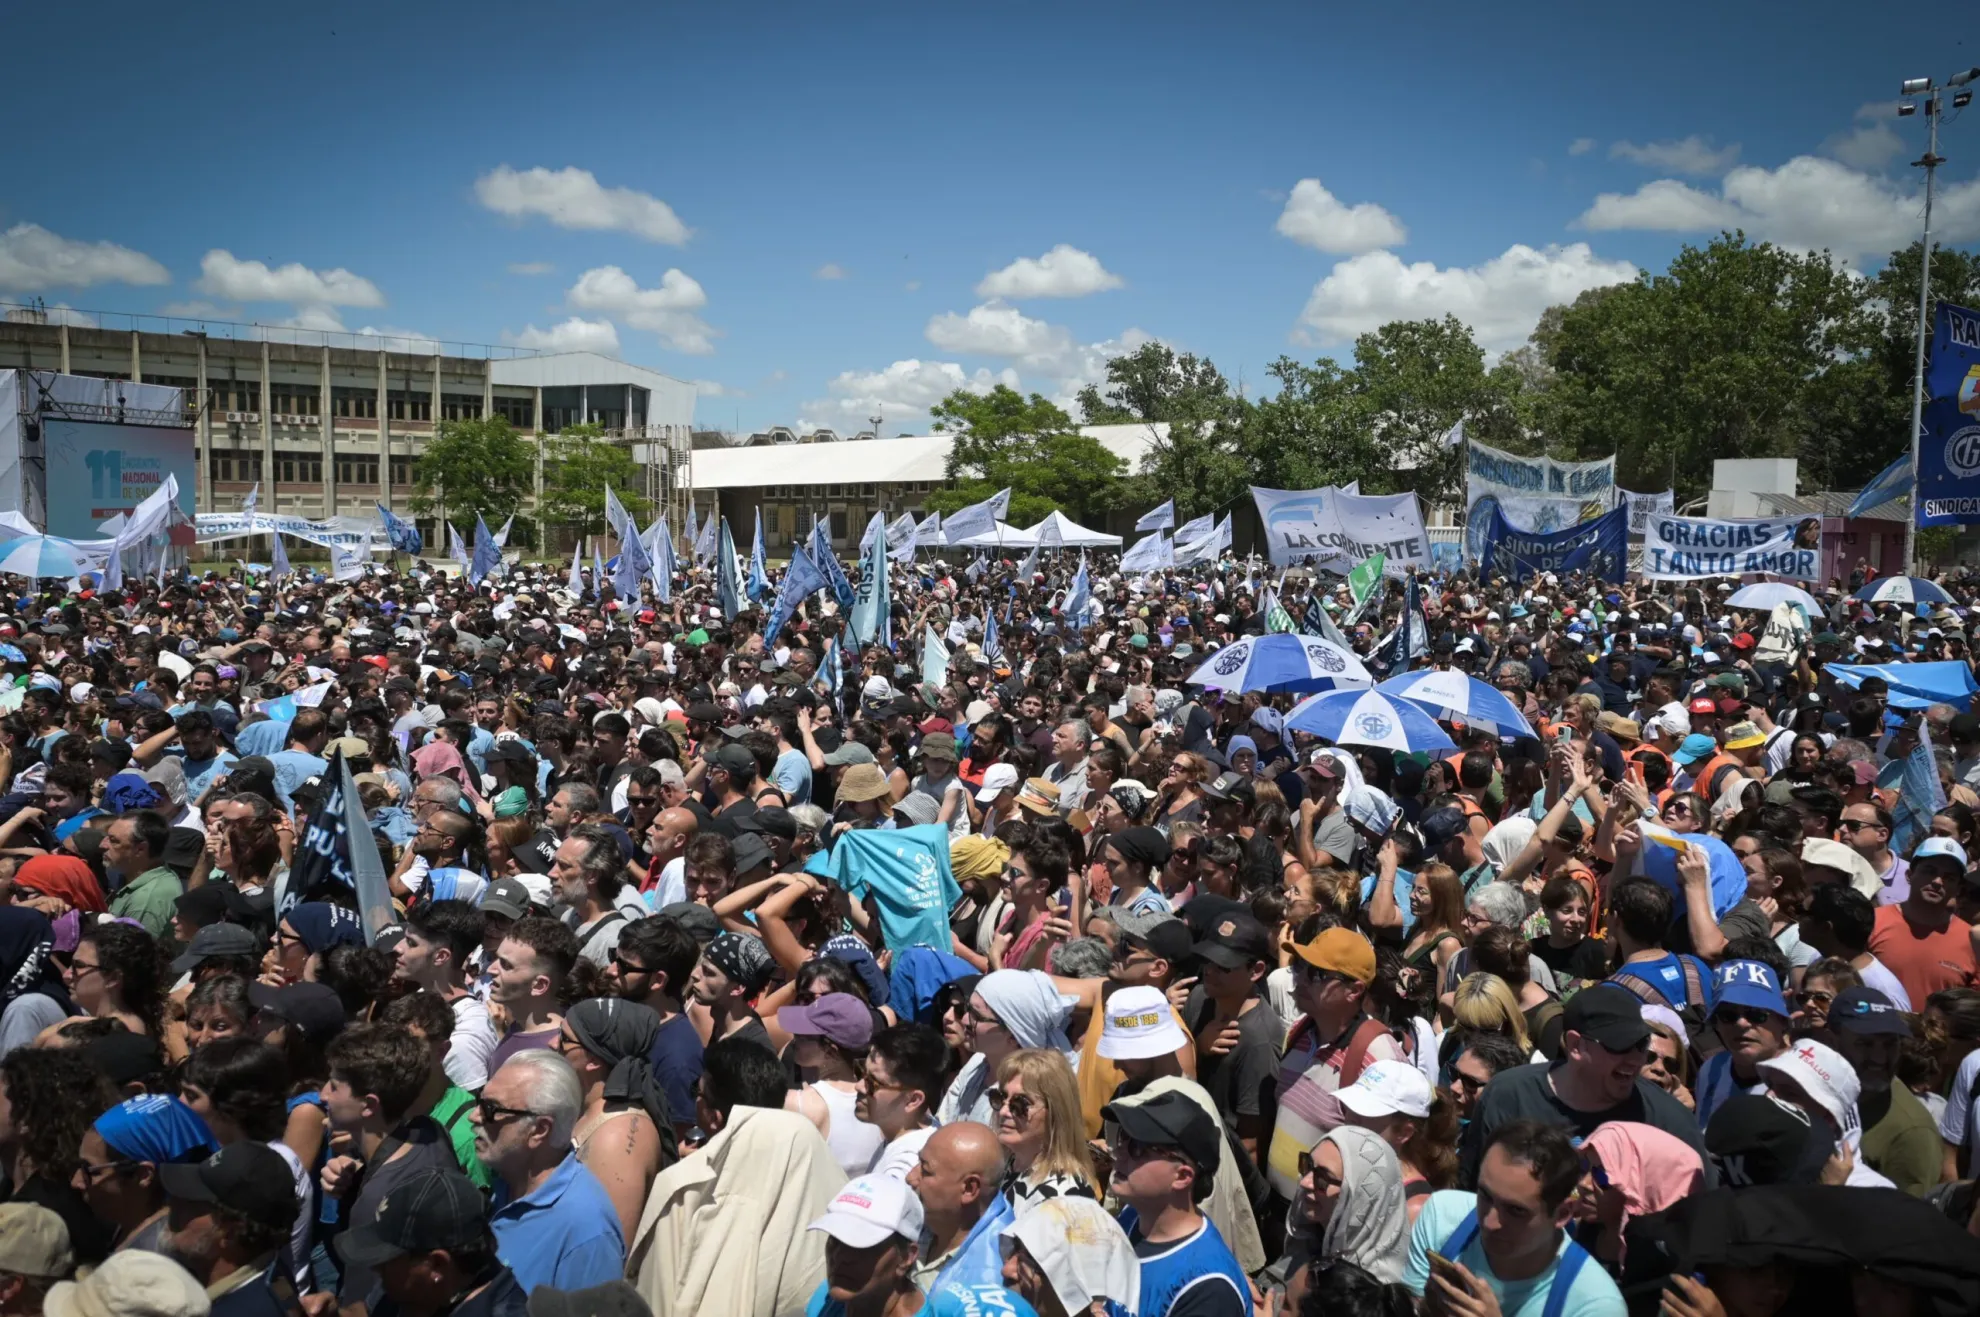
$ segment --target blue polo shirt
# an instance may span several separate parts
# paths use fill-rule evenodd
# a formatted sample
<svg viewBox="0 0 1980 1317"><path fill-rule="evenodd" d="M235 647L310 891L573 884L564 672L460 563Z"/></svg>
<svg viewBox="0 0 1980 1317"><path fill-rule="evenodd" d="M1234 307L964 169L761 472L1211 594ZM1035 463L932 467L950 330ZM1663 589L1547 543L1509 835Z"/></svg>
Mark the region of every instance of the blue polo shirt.
<svg viewBox="0 0 1980 1317"><path fill-rule="evenodd" d="M604 1187L572 1152L537 1190L512 1201L499 1186L491 1222L500 1258L510 1268L525 1293L544 1285L566 1291L604 1284L624 1277L625 1246L617 1211Z"/></svg>

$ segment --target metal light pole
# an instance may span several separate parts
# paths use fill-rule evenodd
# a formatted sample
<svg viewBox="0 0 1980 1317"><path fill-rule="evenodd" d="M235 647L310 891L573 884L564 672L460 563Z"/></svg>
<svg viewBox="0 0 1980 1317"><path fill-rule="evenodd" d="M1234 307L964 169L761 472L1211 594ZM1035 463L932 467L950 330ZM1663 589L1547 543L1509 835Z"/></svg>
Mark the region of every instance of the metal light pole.
<svg viewBox="0 0 1980 1317"><path fill-rule="evenodd" d="M1914 388L1910 438L1912 508L1905 527L1904 558L1906 573L1915 571L1917 524L1922 505L1919 477L1922 412L1925 396L1925 350L1930 302L1929 285L1931 220L1936 168L1945 161L1937 152L1937 137L1943 105L1943 92L1930 78L1905 80L1900 93L1924 96L1922 108L1928 124L1928 151L1912 165L1924 168L1926 181L1921 249L1920 293L1915 338ZM1980 76L1980 68L1973 68L1948 78L1946 88L1962 88ZM1954 98L1954 108L1963 108L1971 99L1971 92L1959 91ZM1914 113L1918 107L1906 102L1897 108L1901 117Z"/></svg>

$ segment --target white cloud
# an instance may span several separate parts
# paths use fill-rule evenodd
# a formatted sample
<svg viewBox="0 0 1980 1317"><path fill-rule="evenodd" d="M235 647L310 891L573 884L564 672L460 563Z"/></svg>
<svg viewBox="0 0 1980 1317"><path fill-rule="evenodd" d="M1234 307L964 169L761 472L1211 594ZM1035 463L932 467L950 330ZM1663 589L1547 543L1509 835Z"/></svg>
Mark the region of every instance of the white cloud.
<svg viewBox="0 0 1980 1317"><path fill-rule="evenodd" d="M911 293L919 290L922 285L922 281L918 280L909 280L904 285L904 290Z"/></svg>
<svg viewBox="0 0 1980 1317"><path fill-rule="evenodd" d="M1893 125L1896 114L1896 102L1871 102L1858 108L1855 115L1856 127L1827 139L1823 147L1825 153L1845 164L1864 171L1882 171L1906 150L1905 142Z"/></svg>
<svg viewBox="0 0 1980 1317"><path fill-rule="evenodd" d="M540 276L554 272L555 266L548 262L515 262L507 265L506 270L511 274L521 276Z"/></svg>
<svg viewBox="0 0 1980 1317"><path fill-rule="evenodd" d="M1009 298L1080 297L1124 286L1124 280L1105 269L1097 258L1067 244L1059 244L1039 258L1020 258L1004 268L989 273L975 288L976 295L987 298Z"/></svg>
<svg viewBox="0 0 1980 1317"><path fill-rule="evenodd" d="M1593 230L1634 229L1685 233L1740 227L1753 236L1796 250L1828 249L1847 261L1880 256L1918 240L1922 202L1918 194L1833 160L1802 155L1773 170L1748 165L1728 172L1717 195L1671 180L1658 180L1630 195L1602 194L1576 223ZM1980 237L1980 179L1940 188L1935 205L1935 236L1946 242L1968 242Z"/></svg>
<svg viewBox="0 0 1980 1317"><path fill-rule="evenodd" d="M1402 244L1408 236L1404 225L1382 206L1365 202L1349 207L1337 200L1317 179L1307 178L1297 182L1275 226L1279 234L1319 251L1337 254L1354 254Z"/></svg>
<svg viewBox="0 0 1980 1317"><path fill-rule="evenodd" d="M1716 149L1706 140L1695 134L1680 140L1639 145L1626 141L1619 141L1610 146L1610 158L1625 159L1650 168L1694 175L1715 175L1732 166L1741 151L1738 143Z"/></svg>
<svg viewBox="0 0 1980 1317"><path fill-rule="evenodd" d="M222 248L209 251L201 261L202 276L192 287L211 296L246 302L286 302L327 306L375 307L384 305L384 296L371 281L341 268L317 272L297 262L273 268L258 260L241 260Z"/></svg>
<svg viewBox="0 0 1980 1317"><path fill-rule="evenodd" d="M166 303L157 310L159 315L198 320L238 320L244 315L243 309L238 306L227 307L200 298Z"/></svg>
<svg viewBox="0 0 1980 1317"><path fill-rule="evenodd" d="M37 293L56 288L81 288L103 283L162 285L171 281L166 268L149 256L111 242L89 242L65 238L35 224L20 223L0 234L0 290L21 293Z"/></svg>
<svg viewBox="0 0 1980 1317"><path fill-rule="evenodd" d="M313 346L325 341L324 335L349 337L329 339L330 345L422 355L440 354L443 346L440 341L421 331L400 327L367 325L354 329L347 328L335 307L318 303L297 306L292 315L278 320L256 322L260 337L272 342L290 342Z"/></svg>
<svg viewBox="0 0 1980 1317"><path fill-rule="evenodd" d="M1587 154L1598 145L1596 139L1589 137L1580 137L1573 140L1568 147L1568 155L1573 156L1579 156Z"/></svg>
<svg viewBox="0 0 1980 1317"><path fill-rule="evenodd" d="M1300 337L1321 345L1347 342L1392 320L1432 318L1450 314L1469 325L1481 346L1490 354L1510 350L1525 339L1547 306L1568 302L1589 289L1634 279L1638 271L1629 262L1602 260L1585 243L1537 249L1518 243L1497 257L1473 267L1440 268L1429 262L1406 264L1389 252L1368 252L1339 263L1314 288L1300 318Z"/></svg>
<svg viewBox="0 0 1980 1317"><path fill-rule="evenodd" d="M708 379L697 379L693 381L698 397L712 397L743 398L749 396L747 391L736 389L725 385L719 381Z"/></svg>
<svg viewBox="0 0 1980 1317"><path fill-rule="evenodd" d="M847 269L836 263L828 262L817 269L814 273L814 277L820 280L831 281L843 280L849 277Z"/></svg>
<svg viewBox="0 0 1980 1317"><path fill-rule="evenodd" d="M43 308L47 324L68 325L73 327L94 328L98 327L99 322L94 316L74 308L66 303L59 302Z"/></svg>
<svg viewBox="0 0 1980 1317"><path fill-rule="evenodd" d="M668 268L657 287L643 288L619 266L604 266L585 271L567 294L567 300L574 309L614 315L633 327L655 333L669 349L696 355L712 353L715 330L693 312L705 306L708 298L698 282L678 269Z"/></svg>
<svg viewBox="0 0 1980 1317"><path fill-rule="evenodd" d="M929 408L960 388L984 394L1000 382L1016 389L1021 384L1015 370L966 372L958 363L905 359L876 371L845 371L826 383L827 396L803 404L800 426L811 430L821 426L862 428L874 414L898 428L903 422L926 417Z"/></svg>
<svg viewBox="0 0 1980 1317"><path fill-rule="evenodd" d="M514 334L504 333L504 343L551 352L592 351L616 358L620 353L620 344L616 328L610 320L601 319L594 321L574 316L540 331L532 323Z"/></svg>
<svg viewBox="0 0 1980 1317"><path fill-rule="evenodd" d="M554 171L539 167L520 172L504 164L475 181L476 198L488 209L513 218L541 216L566 229L620 231L663 244L683 245L691 233L668 204L650 195L627 188L604 188L590 171L572 167Z"/></svg>
<svg viewBox="0 0 1980 1317"><path fill-rule="evenodd" d="M974 307L965 316L950 312L932 317L924 330L929 341L943 351L963 355L987 355L1014 359L1029 365L1043 365L1058 361L1074 344L1069 330L1029 317L1003 301L994 300Z"/></svg>

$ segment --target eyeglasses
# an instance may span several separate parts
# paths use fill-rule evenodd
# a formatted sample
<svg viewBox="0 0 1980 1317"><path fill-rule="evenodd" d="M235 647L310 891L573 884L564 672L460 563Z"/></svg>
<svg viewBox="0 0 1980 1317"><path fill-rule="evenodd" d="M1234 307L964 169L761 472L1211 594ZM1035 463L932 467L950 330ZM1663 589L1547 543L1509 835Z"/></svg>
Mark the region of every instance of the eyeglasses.
<svg viewBox="0 0 1980 1317"><path fill-rule="evenodd" d="M525 1109L506 1106L484 1097L474 1099L475 1111L484 1125L492 1126L503 1121L517 1119L533 1119L537 1114ZM562 1039L560 1035L560 1051Z"/></svg>
<svg viewBox="0 0 1980 1317"><path fill-rule="evenodd" d="M1857 820L1845 819L1840 822L1840 828L1853 832L1865 828L1881 828L1885 826L1875 820Z"/></svg>
<svg viewBox="0 0 1980 1317"><path fill-rule="evenodd" d="M1012 1120L1020 1124L1027 1122L1037 1103L1036 1099L1024 1093L1010 1094L1001 1089L990 1089L986 1096L992 1112L1002 1114L1007 1110Z"/></svg>
<svg viewBox="0 0 1980 1317"><path fill-rule="evenodd" d="M1171 1145L1149 1144L1123 1134L1117 1134L1110 1145L1115 1162L1139 1162L1153 1159L1186 1160L1180 1149Z"/></svg>
<svg viewBox="0 0 1980 1317"><path fill-rule="evenodd" d="M1475 1077L1459 1071L1453 1071L1450 1084L1453 1089L1462 1088L1469 1090L1482 1091L1488 1084L1490 1080Z"/></svg>
<svg viewBox="0 0 1980 1317"><path fill-rule="evenodd" d="M1693 812L1689 804L1673 803L1664 807L1663 813L1665 817L1690 817Z"/></svg>
<svg viewBox="0 0 1980 1317"><path fill-rule="evenodd" d="M138 1165L139 1161L132 1159L122 1159L104 1163L78 1162L79 1168L87 1183L95 1183L98 1179L108 1175L119 1174Z"/></svg>
<svg viewBox="0 0 1980 1317"><path fill-rule="evenodd" d="M654 972L653 968L627 960L625 957L614 952L610 958L610 963L621 976L639 974L646 974Z"/></svg>
<svg viewBox="0 0 1980 1317"><path fill-rule="evenodd" d="M102 970L102 966L97 963L88 963L77 960L70 963L69 970L72 977L79 978L89 972Z"/></svg>
<svg viewBox="0 0 1980 1317"><path fill-rule="evenodd" d="M1815 1005L1826 1006L1834 1000L1835 993L1814 990L1806 990L1796 994L1796 1002L1804 1007Z"/></svg>
<svg viewBox="0 0 1980 1317"><path fill-rule="evenodd" d="M1764 1008L1727 1005L1715 1010L1712 1018L1715 1023L1724 1024L1750 1023L1756 1025L1766 1025L1776 1018L1776 1013Z"/></svg>
<svg viewBox="0 0 1980 1317"><path fill-rule="evenodd" d="M1301 1151L1298 1156L1297 1168L1299 1178L1303 1180L1309 1176L1313 1178L1316 1189L1321 1189L1338 1186L1343 1182L1339 1175L1319 1169L1310 1151Z"/></svg>
<svg viewBox="0 0 1980 1317"><path fill-rule="evenodd" d="M983 1015L972 1007L967 1010L967 1016L971 1023L980 1028L1003 1028L1003 1022L996 1017Z"/></svg>
<svg viewBox="0 0 1980 1317"><path fill-rule="evenodd" d="M636 796L629 793L626 798L628 807L642 807L655 805L660 803L660 797L651 795L642 795Z"/></svg>

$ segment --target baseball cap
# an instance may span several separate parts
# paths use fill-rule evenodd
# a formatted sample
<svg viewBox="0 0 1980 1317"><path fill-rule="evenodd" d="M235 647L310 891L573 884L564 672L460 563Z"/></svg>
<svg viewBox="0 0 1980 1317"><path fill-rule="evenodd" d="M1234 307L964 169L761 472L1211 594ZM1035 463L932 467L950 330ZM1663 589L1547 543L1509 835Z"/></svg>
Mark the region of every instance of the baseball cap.
<svg viewBox="0 0 1980 1317"><path fill-rule="evenodd" d="M172 961L171 968L175 974L189 974L208 958L259 955L259 940L253 931L241 925L221 922L206 925L198 930L184 952Z"/></svg>
<svg viewBox="0 0 1980 1317"><path fill-rule="evenodd" d="M810 1223L807 1229L822 1232L848 1246L861 1249L878 1246L897 1236L913 1242L919 1239L923 1225L923 1209L919 1197L900 1179L885 1176L867 1175L850 1180L832 1199L824 1216Z"/></svg>
<svg viewBox="0 0 1980 1317"><path fill-rule="evenodd" d="M1723 962L1716 968L1714 998L1716 1004L1728 1004L1766 1010L1785 1017L1790 1014L1773 967L1754 960L1731 959Z"/></svg>
<svg viewBox="0 0 1980 1317"><path fill-rule="evenodd" d="M1860 986L1839 992L1830 1004L1827 1019L1829 1028L1835 1032L1862 1035L1885 1034L1910 1038L1913 1032L1905 1014L1882 992L1874 988Z"/></svg>
<svg viewBox="0 0 1980 1317"><path fill-rule="evenodd" d="M1351 929L1337 927L1323 931L1307 943L1294 946L1293 951L1302 961L1315 968L1345 975L1365 985L1373 982L1376 972L1376 961L1372 945L1366 937Z"/></svg>
<svg viewBox="0 0 1980 1317"><path fill-rule="evenodd" d="M23 1202L0 1203L0 1272L45 1279L65 1277L72 1271L74 1262L69 1232L62 1218L46 1207Z"/></svg>
<svg viewBox="0 0 1980 1317"><path fill-rule="evenodd" d="M1686 736L1673 756L1674 760L1681 765L1686 765L1711 756L1717 751L1718 745L1714 737L1703 733L1693 733Z"/></svg>
<svg viewBox="0 0 1980 1317"><path fill-rule="evenodd" d="M336 991L321 982L300 982L277 988L259 983L250 985L249 996L263 1027L278 1023L298 1027L311 1040L321 1043L340 1032L346 1023L345 1011Z"/></svg>
<svg viewBox="0 0 1980 1317"><path fill-rule="evenodd" d="M1943 857L1956 860L1961 869L1966 868L1969 862L1966 851L1958 842L1950 838L1933 836L1927 838L1916 847L1912 859L1913 864L1922 859L1937 857Z"/></svg>
<svg viewBox="0 0 1980 1317"><path fill-rule="evenodd" d="M1451 840L1465 831L1467 827L1467 817L1461 807L1448 806L1431 811L1420 820L1418 828L1427 853L1435 853Z"/></svg>
<svg viewBox="0 0 1980 1317"><path fill-rule="evenodd" d="M43 1309L50 1317L98 1317L102 1314L143 1314L147 1317L206 1317L212 1307L203 1287L187 1270L165 1254L127 1248L115 1253L81 1281L57 1281L46 1294Z"/></svg>
<svg viewBox="0 0 1980 1317"><path fill-rule="evenodd" d="M1201 959L1225 969L1243 969L1258 961L1275 962L1270 935L1261 923L1247 915L1236 915L1217 921L1196 944L1196 951Z"/></svg>
<svg viewBox="0 0 1980 1317"><path fill-rule="evenodd" d="M1777 1077L1790 1082L1799 1093L1826 1113L1837 1132L1846 1130L1854 1123L1861 1083L1852 1065L1831 1047L1807 1037L1778 1056L1758 1062L1757 1068L1771 1080Z"/></svg>
<svg viewBox="0 0 1980 1317"><path fill-rule="evenodd" d="M437 1169L414 1173L384 1195L371 1222L352 1226L335 1240L336 1251L347 1265L376 1266L401 1255L465 1247L481 1239L485 1226L486 1210L479 1189L464 1175L452 1170Z"/></svg>
<svg viewBox="0 0 1980 1317"><path fill-rule="evenodd" d="M691 901L669 903L657 912L658 916L674 920L704 947L713 942L723 932L718 918L710 907Z"/></svg>
<svg viewBox="0 0 1980 1317"><path fill-rule="evenodd" d="M290 1221L298 1210L296 1190L286 1162L268 1144L246 1139L223 1147L200 1163L166 1165L160 1169L161 1182L168 1197L185 1201L223 1204L261 1221Z"/></svg>
<svg viewBox="0 0 1980 1317"><path fill-rule="evenodd" d="M1690 700L1687 705L1687 712L1696 715L1712 715L1717 713L1717 705L1715 700L1708 696L1701 695Z"/></svg>
<svg viewBox="0 0 1980 1317"><path fill-rule="evenodd" d="M734 873L739 877L773 863L774 855L768 842L759 834L752 832L743 832L732 840L732 860Z"/></svg>
<svg viewBox="0 0 1980 1317"><path fill-rule="evenodd" d="M1000 763L991 765L984 773L982 784L975 796L980 803L990 803L1001 791L1017 787L1020 780L1017 768L1013 765Z"/></svg>
<svg viewBox="0 0 1980 1317"><path fill-rule="evenodd" d="M1569 1000L1564 1009L1563 1030L1579 1033L1611 1052L1631 1052L1646 1046L1650 1032L1643 1020L1640 1000L1627 989L1612 984L1595 984L1582 990Z"/></svg>
<svg viewBox="0 0 1980 1317"><path fill-rule="evenodd" d="M958 758L956 741L953 735L947 732L938 732L924 735L919 746L923 758L938 758L953 762Z"/></svg>
<svg viewBox="0 0 1980 1317"><path fill-rule="evenodd" d="M855 1051L865 1049L871 1041L873 1032L872 1012L862 1000L850 993L825 993L808 1005L785 1007L777 1012L777 1024L794 1037L821 1037L836 1045Z"/></svg>
<svg viewBox="0 0 1980 1317"><path fill-rule="evenodd" d="M1174 965L1186 960L1193 950L1189 927L1185 921L1167 912L1118 908L1114 912L1114 920L1122 935L1139 941L1151 951Z"/></svg>
<svg viewBox="0 0 1980 1317"><path fill-rule="evenodd" d="M1354 1084L1338 1090L1337 1096L1342 1106L1354 1114L1368 1118L1399 1114L1421 1119L1428 1118L1433 1092L1429 1079L1414 1065L1405 1061L1385 1060L1368 1064Z"/></svg>
<svg viewBox="0 0 1980 1317"><path fill-rule="evenodd" d="M1768 1094L1735 1093L1716 1110L1705 1130L1705 1144L1724 1186L1737 1188L1802 1181L1814 1178L1806 1173L1819 1148L1808 1116L1802 1110Z"/></svg>
<svg viewBox="0 0 1980 1317"><path fill-rule="evenodd" d="M1162 990L1151 985L1120 988L1105 1002L1102 1035L1098 1045L1098 1055L1109 1060L1153 1058L1178 1053L1188 1042Z"/></svg>
<svg viewBox="0 0 1980 1317"><path fill-rule="evenodd" d="M1318 747L1310 752L1304 769L1318 777L1331 780L1339 778L1341 773L1330 747Z"/></svg>
<svg viewBox="0 0 1980 1317"><path fill-rule="evenodd" d="M1233 771L1228 771L1219 775L1203 789L1206 795L1220 801L1238 801L1249 805L1255 800L1255 792L1252 782L1247 775Z"/></svg>
<svg viewBox="0 0 1980 1317"><path fill-rule="evenodd" d="M1112 1120L1124 1136L1140 1144L1181 1149L1208 1177L1221 1163L1223 1138L1219 1123L1192 1099L1177 1091L1165 1091L1137 1104L1109 1103L1102 1109L1103 1120Z"/></svg>
<svg viewBox="0 0 1980 1317"><path fill-rule="evenodd" d="M483 911L514 919L524 918L529 911L530 899L527 887L517 879L510 877L502 877L489 884L482 897L480 907Z"/></svg>

